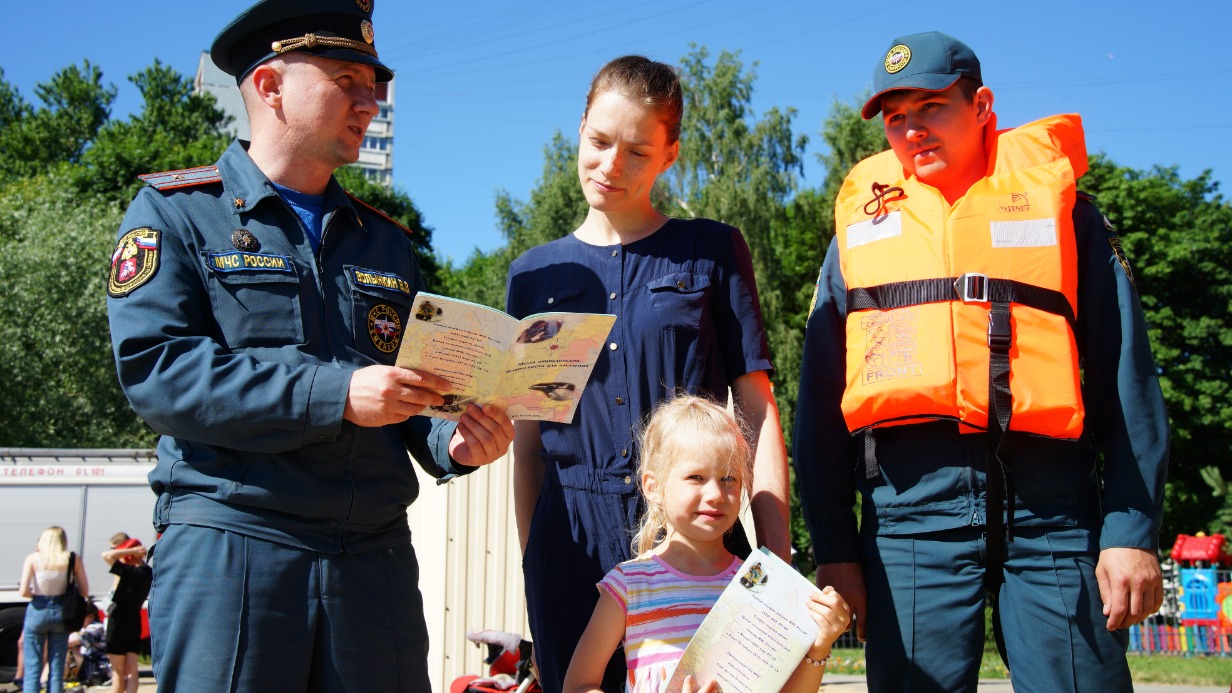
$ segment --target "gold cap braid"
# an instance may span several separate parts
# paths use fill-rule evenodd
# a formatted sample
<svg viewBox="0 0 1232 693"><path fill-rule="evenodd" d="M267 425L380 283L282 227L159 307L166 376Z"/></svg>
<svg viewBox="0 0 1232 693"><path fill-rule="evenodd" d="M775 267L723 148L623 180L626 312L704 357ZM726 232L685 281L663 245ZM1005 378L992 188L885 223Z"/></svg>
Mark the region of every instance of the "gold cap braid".
<svg viewBox="0 0 1232 693"><path fill-rule="evenodd" d="M346 48L360 51L378 58L376 49L372 46L360 41L344 38L319 35L312 33L298 37L271 42L271 50L280 55L284 53L305 48L312 48L316 46L324 46Z"/></svg>

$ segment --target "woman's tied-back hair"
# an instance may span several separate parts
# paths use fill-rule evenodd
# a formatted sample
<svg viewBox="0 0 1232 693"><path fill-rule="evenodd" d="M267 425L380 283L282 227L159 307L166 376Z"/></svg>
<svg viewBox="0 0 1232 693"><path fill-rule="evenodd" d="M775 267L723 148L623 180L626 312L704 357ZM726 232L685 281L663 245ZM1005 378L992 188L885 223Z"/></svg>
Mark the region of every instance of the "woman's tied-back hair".
<svg viewBox="0 0 1232 693"><path fill-rule="evenodd" d="M43 569L55 570L66 569L69 558L69 552L67 548L67 537L64 529L58 526L52 526L43 531L37 545L37 552L42 560Z"/></svg>
<svg viewBox="0 0 1232 693"><path fill-rule="evenodd" d="M653 474L660 490L669 477L671 469L685 450L693 454L713 455L724 460L741 485L743 497L747 497L753 473L753 456L744 428L734 415L713 401L698 396L684 395L664 402L652 412L641 436L641 450L638 472L639 480L647 471ZM631 545L633 556L642 555L662 541L670 531L661 499L647 496L645 510Z"/></svg>
<svg viewBox="0 0 1232 693"><path fill-rule="evenodd" d="M584 115L588 113L595 98L608 91L613 91L645 106L655 109L660 113L667 128L667 144L671 145L679 139L683 109L682 91L676 68L635 54L614 59L602 67L593 78L587 96Z"/></svg>

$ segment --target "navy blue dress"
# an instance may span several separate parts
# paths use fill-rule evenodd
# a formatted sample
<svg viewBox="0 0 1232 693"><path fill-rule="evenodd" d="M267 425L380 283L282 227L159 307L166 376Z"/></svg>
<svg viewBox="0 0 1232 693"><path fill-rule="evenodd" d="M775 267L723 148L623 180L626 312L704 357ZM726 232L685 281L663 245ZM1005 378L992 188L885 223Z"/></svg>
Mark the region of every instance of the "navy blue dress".
<svg viewBox="0 0 1232 693"><path fill-rule="evenodd" d="M530 624L545 691L559 690L573 652L598 601L595 585L615 564L627 560L641 505L637 475L637 436L642 422L658 403L684 392L726 401L730 383L747 373L772 369L749 252L740 231L712 220L672 220L652 235L626 245L593 246L571 235L528 251L511 265L507 291L507 311L517 318L548 311L607 313L618 317L581 400L572 425L540 422L545 479L534 514L523 563ZM609 667L603 690L620 690L626 674L621 652Z"/></svg>

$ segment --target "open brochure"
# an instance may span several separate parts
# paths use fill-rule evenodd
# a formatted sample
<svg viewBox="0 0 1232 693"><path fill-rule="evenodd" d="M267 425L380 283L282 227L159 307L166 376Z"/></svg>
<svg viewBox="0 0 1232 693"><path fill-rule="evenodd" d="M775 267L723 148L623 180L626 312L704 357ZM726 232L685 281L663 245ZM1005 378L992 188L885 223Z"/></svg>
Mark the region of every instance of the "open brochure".
<svg viewBox="0 0 1232 693"><path fill-rule="evenodd" d="M612 315L572 313L543 313L529 316L520 321L501 311L473 303L420 291L414 302L396 362L398 366L425 371L451 381L452 387L443 405L425 409L423 414L457 421L469 403L503 406L511 418L571 423L579 400L616 318Z"/></svg>
<svg viewBox="0 0 1232 693"><path fill-rule="evenodd" d="M725 589L692 638L665 690L669 693L680 693L685 675L691 675L699 682L717 681L723 693L778 693L790 678L817 637L818 627L811 617L807 605L808 594L820 590L792 567L766 549L751 553L733 580Z"/></svg>

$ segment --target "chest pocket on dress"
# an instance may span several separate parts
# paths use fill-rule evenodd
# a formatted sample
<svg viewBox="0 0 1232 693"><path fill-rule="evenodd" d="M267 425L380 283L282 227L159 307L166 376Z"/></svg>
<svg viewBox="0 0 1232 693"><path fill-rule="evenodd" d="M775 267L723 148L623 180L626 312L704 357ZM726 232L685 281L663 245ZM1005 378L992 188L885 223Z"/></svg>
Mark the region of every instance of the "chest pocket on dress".
<svg viewBox="0 0 1232 693"><path fill-rule="evenodd" d="M394 364L410 315L412 296L409 282L396 275L348 266L346 273L351 289L351 318L355 349L373 358L375 362L387 365Z"/></svg>
<svg viewBox="0 0 1232 693"><path fill-rule="evenodd" d="M284 256L245 253L215 253L203 255L203 260L210 273L209 292L214 315L221 331L222 342L230 349L261 347L277 347L304 343L304 332L300 296L300 281L291 258Z"/></svg>
<svg viewBox="0 0 1232 693"><path fill-rule="evenodd" d="M710 292L711 280L709 275L686 272L677 272L662 277L647 284L656 318L667 329L697 331L703 320Z"/></svg>

